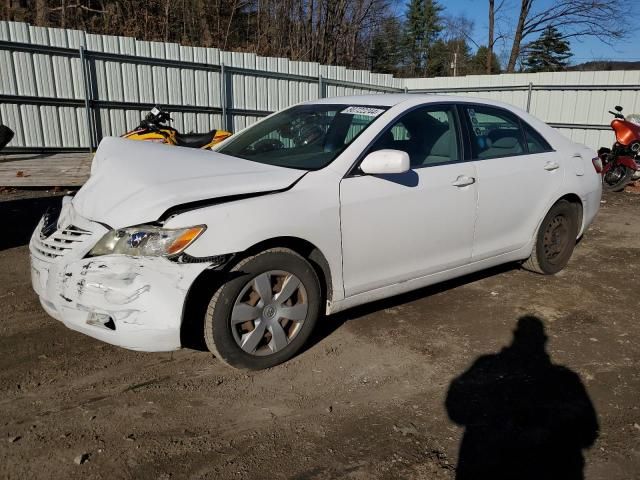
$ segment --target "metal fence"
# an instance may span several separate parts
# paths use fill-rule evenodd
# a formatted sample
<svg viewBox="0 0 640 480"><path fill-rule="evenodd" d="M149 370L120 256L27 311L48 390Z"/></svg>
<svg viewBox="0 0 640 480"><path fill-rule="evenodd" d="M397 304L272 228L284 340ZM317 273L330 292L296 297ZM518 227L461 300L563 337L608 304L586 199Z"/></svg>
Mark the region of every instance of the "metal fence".
<svg viewBox="0 0 640 480"><path fill-rule="evenodd" d="M0 120L16 130L16 137L6 151L66 151L94 149L103 136L120 134L136 126L146 111L158 103L173 114L176 128L183 131L205 131L215 127L236 131L272 112L301 101L322 97L365 93L402 91L401 81L391 76L308 62L296 62L281 58L268 58L246 53L226 52L211 48L186 47L175 44L139 41L131 38L94 35L72 30L42 28L14 22L0 22Z"/></svg>
<svg viewBox="0 0 640 480"><path fill-rule="evenodd" d="M527 110L577 141L594 147L612 142L608 110L618 103L629 113L640 111L640 72L575 72L471 76L451 78L400 79L367 71L257 56L249 53L226 52L211 48L187 47L169 43L139 41L132 38L88 34L82 31L36 27L17 22L0 22L0 121L9 125L17 132L9 151L93 150L103 136L120 134L136 126L146 111L158 103L173 113L176 128L182 131L205 131L215 127L236 131L272 112L298 102L315 98L379 92L408 92L464 95L502 100Z"/></svg>
<svg viewBox="0 0 640 480"><path fill-rule="evenodd" d="M612 117L608 112L616 105L622 105L626 114L640 112L640 71L560 72L530 73L491 75L479 75L444 79L440 78L406 79L405 85L411 92L434 93L441 93L479 97L502 101L520 107L554 127L576 142L583 143L593 148L612 143L614 138L609 124Z"/></svg>

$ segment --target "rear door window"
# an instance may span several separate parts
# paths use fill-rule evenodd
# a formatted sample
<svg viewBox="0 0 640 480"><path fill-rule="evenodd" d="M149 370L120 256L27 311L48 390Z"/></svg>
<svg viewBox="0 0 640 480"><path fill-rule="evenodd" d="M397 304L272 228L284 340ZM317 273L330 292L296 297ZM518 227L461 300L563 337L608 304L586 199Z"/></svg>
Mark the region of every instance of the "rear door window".
<svg viewBox="0 0 640 480"><path fill-rule="evenodd" d="M518 117L505 110L493 107L475 105L463 107L471 128L470 134L471 138L472 155L474 159L486 159L522 155L528 153L525 137Z"/></svg>

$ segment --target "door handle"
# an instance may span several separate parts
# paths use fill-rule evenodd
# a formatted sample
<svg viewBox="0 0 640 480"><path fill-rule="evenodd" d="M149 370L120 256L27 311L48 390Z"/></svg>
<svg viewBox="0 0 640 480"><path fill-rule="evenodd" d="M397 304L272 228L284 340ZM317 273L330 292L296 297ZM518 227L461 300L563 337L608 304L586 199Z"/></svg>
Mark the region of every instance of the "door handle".
<svg viewBox="0 0 640 480"><path fill-rule="evenodd" d="M476 182L474 177L470 177L463 175L460 176L458 176L456 180L452 182L452 185L458 187L464 187L472 184Z"/></svg>
<svg viewBox="0 0 640 480"><path fill-rule="evenodd" d="M551 162L547 162L544 166L544 169L548 171L552 171L557 169L561 166L556 162L555 162L549 161Z"/></svg>

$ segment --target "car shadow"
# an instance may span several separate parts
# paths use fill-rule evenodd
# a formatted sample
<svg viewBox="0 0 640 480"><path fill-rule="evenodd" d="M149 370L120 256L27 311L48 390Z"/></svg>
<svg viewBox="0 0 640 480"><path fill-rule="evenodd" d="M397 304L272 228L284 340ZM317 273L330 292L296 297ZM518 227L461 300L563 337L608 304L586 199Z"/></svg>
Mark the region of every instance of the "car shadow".
<svg viewBox="0 0 640 480"><path fill-rule="evenodd" d="M48 208L59 206L62 200L62 196L43 196L35 198L27 198L11 200L2 200L0 196L0 221L4 226L3 233L0 237L0 251L10 248L27 245L33 232L41 217Z"/></svg>
<svg viewBox="0 0 640 480"><path fill-rule="evenodd" d="M543 321L534 316L525 316L518 319L511 344L496 353L481 356L464 372L451 382L445 402L447 413L452 421L465 428L459 450L456 480L484 479L505 480L509 479L530 480L574 480L583 479L584 463L583 450L591 446L597 438L599 428L595 409L578 374L563 366L554 364L546 350L547 338Z"/></svg>
<svg viewBox="0 0 640 480"><path fill-rule="evenodd" d="M518 263L508 263L439 283L433 285L355 307L333 315L322 315L308 341L299 354L312 348L348 322L371 314L379 311L395 307L465 285L519 268Z"/></svg>
<svg viewBox="0 0 640 480"><path fill-rule="evenodd" d="M322 314L318 320L316 326L309 339L296 356L308 351L331 335L343 325L349 321L357 319L378 311L390 308L407 303L429 296L518 268L516 262L495 267L423 288L352 308L343 312L328 316ZM203 335L204 329L204 319L212 293L222 280L218 273L214 271L205 271L201 280L196 281L190 290L186 301L181 330L181 343L184 348L200 351L208 351Z"/></svg>

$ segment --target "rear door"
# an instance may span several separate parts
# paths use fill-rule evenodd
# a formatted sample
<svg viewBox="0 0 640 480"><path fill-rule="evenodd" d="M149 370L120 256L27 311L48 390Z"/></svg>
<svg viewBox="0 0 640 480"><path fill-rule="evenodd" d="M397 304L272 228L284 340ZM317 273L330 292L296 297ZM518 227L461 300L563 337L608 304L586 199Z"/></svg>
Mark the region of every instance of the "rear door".
<svg viewBox="0 0 640 480"><path fill-rule="evenodd" d="M564 168L557 155L542 136L512 112L498 107L463 104L460 108L467 127L471 153L478 177L478 213L472 257L474 261L510 252L522 247L530 240L550 200L562 188Z"/></svg>

